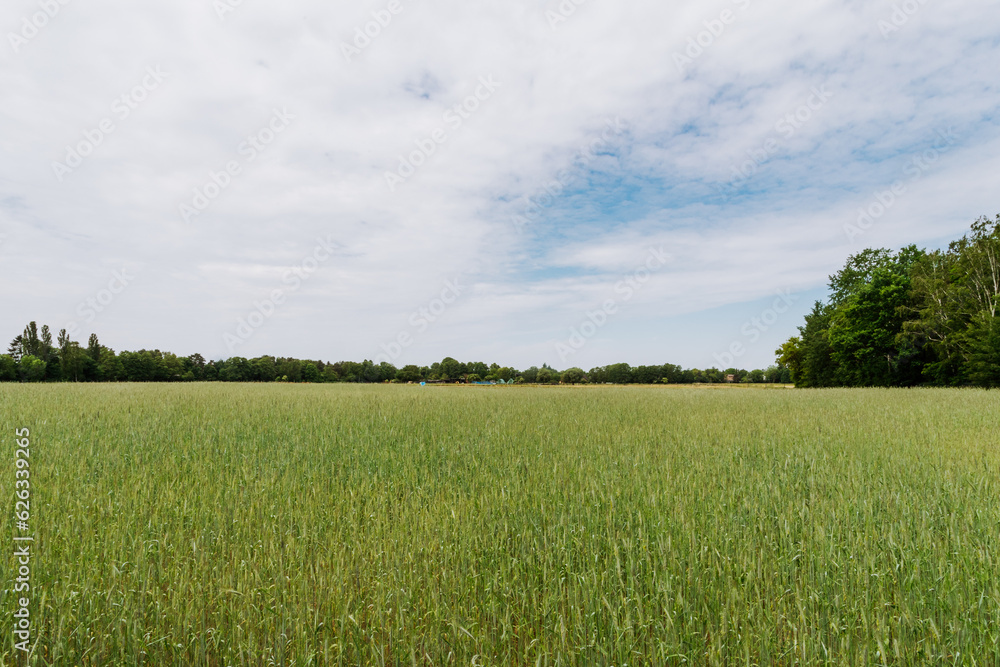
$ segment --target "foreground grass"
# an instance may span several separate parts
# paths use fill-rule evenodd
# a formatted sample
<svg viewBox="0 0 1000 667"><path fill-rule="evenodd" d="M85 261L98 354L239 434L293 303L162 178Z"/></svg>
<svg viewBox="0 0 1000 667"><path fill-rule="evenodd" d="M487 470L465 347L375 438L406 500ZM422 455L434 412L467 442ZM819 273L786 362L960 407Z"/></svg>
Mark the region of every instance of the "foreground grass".
<svg viewBox="0 0 1000 667"><path fill-rule="evenodd" d="M32 516L35 538L33 619L41 633L31 663L39 665L412 665L731 665L996 664L1000 658L998 393L974 391L726 391L686 388L445 388L215 384L211 385L0 386L4 433L11 454L15 426L32 428ZM0 602L3 661L12 665L12 593L5 589ZM0 472L4 517L13 511L13 464ZM9 590L15 561L5 547L4 588Z"/></svg>

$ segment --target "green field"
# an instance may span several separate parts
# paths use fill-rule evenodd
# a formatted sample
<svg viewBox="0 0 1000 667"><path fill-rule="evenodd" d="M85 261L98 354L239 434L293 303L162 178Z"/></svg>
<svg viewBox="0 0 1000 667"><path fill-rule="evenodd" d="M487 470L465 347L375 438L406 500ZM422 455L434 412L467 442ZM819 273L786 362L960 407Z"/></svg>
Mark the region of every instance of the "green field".
<svg viewBox="0 0 1000 667"><path fill-rule="evenodd" d="M7 536L14 532L14 428L31 428L31 524L35 540L32 611L37 641L31 662L38 665L865 665L995 665L1000 663L1000 393L974 390L755 390L655 387L439 387L328 385L59 385L0 385L8 455L0 477ZM7 546L1 607L3 663L13 665L14 558Z"/></svg>

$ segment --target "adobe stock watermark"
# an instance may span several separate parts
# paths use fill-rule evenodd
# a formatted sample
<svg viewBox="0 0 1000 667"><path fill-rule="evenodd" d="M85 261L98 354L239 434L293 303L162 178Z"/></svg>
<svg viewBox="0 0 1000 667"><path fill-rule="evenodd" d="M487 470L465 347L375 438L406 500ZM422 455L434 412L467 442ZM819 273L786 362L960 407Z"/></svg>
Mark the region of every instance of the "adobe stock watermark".
<svg viewBox="0 0 1000 667"><path fill-rule="evenodd" d="M30 609L32 590L32 555L31 544L35 541L32 533L30 455L31 442L29 428L19 428L14 431L14 482L15 493L14 514L16 533L13 537L13 554L17 561L13 588L6 591L18 594L13 597L16 602L16 610L13 615L14 648L30 656L29 650L32 626Z"/></svg>
<svg viewBox="0 0 1000 667"><path fill-rule="evenodd" d="M557 342L555 348L562 362L566 362L568 358L583 348L607 323L611 317L619 312L619 302L617 298L609 298L602 303L599 308L586 312L586 319L576 326L571 327L569 337L563 342ZM622 303L627 303L648 283L654 272L664 267L670 257L661 247L658 249L650 247L645 262L615 284L613 290L615 294L620 296Z"/></svg>
<svg viewBox="0 0 1000 667"><path fill-rule="evenodd" d="M64 6L68 5L71 0L37 0L41 11L33 13L30 17L26 16L21 19L20 29L16 32L7 32L8 40L15 55L19 55L20 50L38 35L40 31L48 25L50 21L56 17Z"/></svg>
<svg viewBox="0 0 1000 667"><path fill-rule="evenodd" d="M555 204L558 197L571 183L577 173L569 169L563 169L556 174L555 179L542 184L540 190L533 195L525 196L522 211L511 216L511 221L516 231L521 234L526 226L537 221L544 210ZM621 137L627 130L627 125L617 116L615 119L606 121L606 127L599 137L584 144L577 152L571 164L577 168L586 168L601 152L610 149L612 137Z"/></svg>
<svg viewBox="0 0 1000 667"><path fill-rule="evenodd" d="M53 161L52 166L55 177L61 182L76 169L119 127L115 122L123 122L165 81L169 74L162 71L158 65L146 67L146 72L140 83L115 98L110 105L110 110L115 117L104 117L95 128L83 131L83 139L73 146L67 144L64 161Z"/></svg>
<svg viewBox="0 0 1000 667"><path fill-rule="evenodd" d="M893 11L887 19L883 18L878 21L877 25L884 39L888 39L893 34L900 31L930 0L904 0L904 2L892 5Z"/></svg>
<svg viewBox="0 0 1000 667"><path fill-rule="evenodd" d="M213 0L213 7L220 21L225 21L227 15L233 12L243 4L244 0Z"/></svg>
<svg viewBox="0 0 1000 667"><path fill-rule="evenodd" d="M123 267L120 271L113 271L105 287L99 290L94 294L78 304L75 313L87 324L93 323L99 314L108 309L114 302L134 281L135 277L128 268ZM76 321L71 321L64 327L71 338L77 336L81 331L80 324Z"/></svg>
<svg viewBox="0 0 1000 667"><path fill-rule="evenodd" d="M341 40L340 49L342 54L347 62L351 63L354 58L360 56L384 30L390 26L396 16L403 12L405 7L400 0L390 0L383 9L371 12L372 20L367 22L362 26L356 26L353 35L353 39L350 44Z"/></svg>
<svg viewBox="0 0 1000 667"><path fill-rule="evenodd" d="M545 16L552 31L556 31L561 24L569 20L576 12L579 7L585 4L588 0L561 0L555 11L549 10L545 11Z"/></svg>
<svg viewBox="0 0 1000 667"><path fill-rule="evenodd" d="M285 304L287 296L299 291L304 283L310 279L333 255L342 246L332 239L334 235L330 234L323 238L318 238L312 252L297 264L285 272L282 278L283 287L272 290L266 299L253 302L253 309L244 317L238 318L236 327L232 333L227 332L223 334L223 340L230 354L235 353L236 347L246 342L269 320L274 316L279 307Z"/></svg>
<svg viewBox="0 0 1000 667"><path fill-rule="evenodd" d="M800 298L787 289L776 291L778 297L770 308L766 309L757 317L752 318L741 326L740 332L747 344L741 340L733 341L726 352L713 354L716 362L720 364L720 369L735 367L736 360L743 356L747 351L747 346L758 342L763 334L768 331L779 321L782 315L786 314L794 303Z"/></svg>
<svg viewBox="0 0 1000 667"><path fill-rule="evenodd" d="M394 193L397 187L405 182L436 153L439 147L449 140L449 129L454 132L461 128L466 121L480 108L481 104L490 99L502 85L490 75L480 77L476 88L473 93L444 112L442 119L445 125L434 129L426 138L414 140L416 148L407 155L398 155L399 163L395 171L385 171L384 176L390 192Z"/></svg>
<svg viewBox="0 0 1000 667"><path fill-rule="evenodd" d="M382 351L375 359L375 363L387 362L392 363L402 355L405 350L413 345L416 336L426 331L431 324L439 320L447 311L462 295L465 289L461 282L461 278L457 277L453 280L446 280L438 298L433 299L425 306L419 308L412 313L408 321L412 329L400 331L395 338L379 346Z"/></svg>
<svg viewBox="0 0 1000 667"><path fill-rule="evenodd" d="M687 68L691 66L712 46L723 36L729 26L735 23L739 17L734 10L726 8L717 17L703 22L704 29L688 39L688 46L681 52L674 51L673 59L679 73L683 74ZM749 9L752 4L753 0L732 0L739 10L744 12Z"/></svg>
<svg viewBox="0 0 1000 667"><path fill-rule="evenodd" d="M792 139L798 131L808 124L833 96L825 84L813 88L803 104L794 111L778 119L774 126L774 136L768 135L759 148L747 150L748 159L738 166L733 165L731 169L732 178L724 185L716 184L716 188L726 199L758 173L759 169L781 151L784 146L782 139L786 141Z"/></svg>
<svg viewBox="0 0 1000 667"><path fill-rule="evenodd" d="M201 186L194 188L191 203L180 203L179 212L182 221L187 223L205 211L232 183L234 178L242 173L244 166L250 164L274 142L278 136L287 129L296 117L284 109L273 109L273 115L266 125L247 137L237 148L238 155L243 158L242 162L236 159L230 160L218 171L210 170L208 180Z"/></svg>
<svg viewBox="0 0 1000 667"><path fill-rule="evenodd" d="M875 191L872 201L868 205L858 209L858 217L854 223L845 224L843 228L849 242L862 235L872 228L877 221L883 217L908 190L907 181L900 178L884 189ZM932 147L913 157L904 166L903 173L911 185L919 181L958 140L952 127L945 131L937 130L938 138Z"/></svg>

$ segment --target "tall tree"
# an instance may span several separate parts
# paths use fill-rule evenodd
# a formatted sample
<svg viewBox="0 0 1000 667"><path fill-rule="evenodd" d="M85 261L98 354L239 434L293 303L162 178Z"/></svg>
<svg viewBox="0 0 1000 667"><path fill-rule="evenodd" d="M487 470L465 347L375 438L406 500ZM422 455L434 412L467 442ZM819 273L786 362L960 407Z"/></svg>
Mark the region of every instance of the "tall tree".
<svg viewBox="0 0 1000 667"><path fill-rule="evenodd" d="M903 311L910 302L910 269L923 253L914 246L910 246L893 255L879 251L876 259L865 258L865 270L857 274L863 278L853 281L849 289L838 296L828 335L837 371L838 383L853 386L888 386L913 383L914 364L919 365L919 354L908 347L898 345L898 338L903 330ZM851 270L856 257L852 257L840 275ZM919 380L919 367L915 376Z"/></svg>
<svg viewBox="0 0 1000 667"><path fill-rule="evenodd" d="M23 335L18 335L13 339L8 348L8 355L12 357L16 362L20 361L21 357L25 354L24 349L24 342Z"/></svg>
<svg viewBox="0 0 1000 667"><path fill-rule="evenodd" d="M88 342L87 352L91 359L96 362L99 361L102 349L101 345L96 334L91 333Z"/></svg>
<svg viewBox="0 0 1000 667"><path fill-rule="evenodd" d="M22 335L23 350L23 354L40 357L41 346L36 322L31 321L25 329Z"/></svg>
<svg viewBox="0 0 1000 667"><path fill-rule="evenodd" d="M833 308L817 301L810 313L806 315L804 326L799 327L801 358L796 385L803 387L828 387L836 383L837 368L834 362L828 335Z"/></svg>
<svg viewBox="0 0 1000 667"><path fill-rule="evenodd" d="M52 335L48 325L43 325L41 331L41 335L39 343L38 356L47 363L50 361L53 355ZM65 335L65 329L61 331Z"/></svg>

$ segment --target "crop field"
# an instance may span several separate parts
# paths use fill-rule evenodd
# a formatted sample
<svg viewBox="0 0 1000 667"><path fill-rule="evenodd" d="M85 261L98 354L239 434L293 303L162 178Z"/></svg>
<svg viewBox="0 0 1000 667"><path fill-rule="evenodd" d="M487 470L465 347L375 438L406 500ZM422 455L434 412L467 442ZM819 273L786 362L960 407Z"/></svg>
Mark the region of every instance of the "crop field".
<svg viewBox="0 0 1000 667"><path fill-rule="evenodd" d="M330 385L57 385L0 385L8 456L0 477L7 535L14 535L14 429L31 429L32 665L997 665L1000 660L1000 393L974 390L757 390L656 387L443 387ZM1 607L3 664L19 662L12 632L16 560L6 539Z"/></svg>

